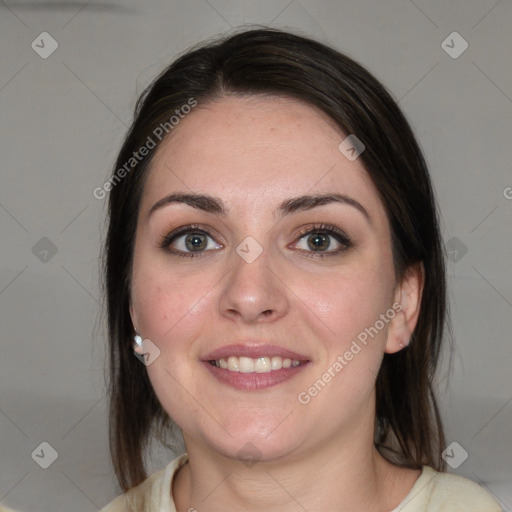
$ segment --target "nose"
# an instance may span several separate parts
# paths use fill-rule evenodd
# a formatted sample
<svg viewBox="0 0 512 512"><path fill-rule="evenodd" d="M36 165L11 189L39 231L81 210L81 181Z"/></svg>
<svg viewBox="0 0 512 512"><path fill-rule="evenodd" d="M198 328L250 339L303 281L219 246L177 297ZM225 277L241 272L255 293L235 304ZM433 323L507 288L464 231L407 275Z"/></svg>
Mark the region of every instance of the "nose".
<svg viewBox="0 0 512 512"><path fill-rule="evenodd" d="M266 250L255 260L251 262L246 261L234 251L231 258L231 270L223 283L223 287L219 299L220 314L232 320L248 323L260 323L273 322L287 314L289 307L288 290L276 271L271 268L271 258Z"/></svg>

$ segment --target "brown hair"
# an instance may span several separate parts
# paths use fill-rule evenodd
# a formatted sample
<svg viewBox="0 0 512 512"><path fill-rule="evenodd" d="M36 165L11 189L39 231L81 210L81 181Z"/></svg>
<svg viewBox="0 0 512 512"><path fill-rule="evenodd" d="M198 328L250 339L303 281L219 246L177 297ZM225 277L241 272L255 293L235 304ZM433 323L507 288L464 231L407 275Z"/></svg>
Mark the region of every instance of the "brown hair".
<svg viewBox="0 0 512 512"><path fill-rule="evenodd" d="M159 402L152 388L145 368L133 354L133 327L129 312L130 286L134 244L140 200L154 150L142 158L138 155L136 165L124 173L119 173L153 134L157 127L169 122L170 116L193 99L200 104L228 95L285 95L315 106L329 116L345 134L355 134L367 147L360 157L380 194L390 222L396 279L400 280L411 265L423 261L425 275L420 314L409 347L394 354L385 354L376 383L376 411L375 444L384 457L400 465L417 468L426 463L438 470L446 469L441 456L445 441L433 388L433 380L440 353L443 331L448 324L444 254L440 236L436 203L426 164L410 127L396 103L377 79L352 59L321 43L289 32L265 28L244 31L197 47L178 58L147 87L137 102L133 121L118 156L111 179L107 232L103 266L107 306L109 343L110 447L114 467L121 489L125 491L146 479L145 455L153 433L165 444L164 437L176 427Z"/></svg>

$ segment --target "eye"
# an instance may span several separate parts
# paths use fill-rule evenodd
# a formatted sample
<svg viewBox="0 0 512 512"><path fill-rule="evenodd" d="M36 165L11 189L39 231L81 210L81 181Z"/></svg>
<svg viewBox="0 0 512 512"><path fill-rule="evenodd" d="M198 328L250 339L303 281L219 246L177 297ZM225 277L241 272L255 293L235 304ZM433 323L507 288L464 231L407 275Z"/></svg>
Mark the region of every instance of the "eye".
<svg viewBox="0 0 512 512"><path fill-rule="evenodd" d="M349 237L335 226L322 224L306 228L299 233L299 241L293 246L303 251L307 252L318 253L315 256L333 255L341 253L349 248L353 245Z"/></svg>
<svg viewBox="0 0 512 512"><path fill-rule="evenodd" d="M170 252L179 256L192 257L197 256L206 251L222 248L222 246L215 241L210 233L204 229L201 229L197 226L183 226L163 237L160 244L160 247Z"/></svg>

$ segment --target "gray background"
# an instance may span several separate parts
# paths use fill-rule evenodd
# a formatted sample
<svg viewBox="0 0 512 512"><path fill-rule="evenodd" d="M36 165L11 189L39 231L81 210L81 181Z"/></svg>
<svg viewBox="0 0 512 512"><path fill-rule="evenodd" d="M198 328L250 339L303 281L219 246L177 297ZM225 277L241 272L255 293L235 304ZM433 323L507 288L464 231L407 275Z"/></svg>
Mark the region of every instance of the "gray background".
<svg viewBox="0 0 512 512"><path fill-rule="evenodd" d="M135 100L147 83L180 52L199 41L250 22L299 30L337 47L365 65L390 89L412 124L427 157L442 212L443 238L451 254L448 269L455 342L452 377L442 372L440 397L449 443L457 441L453 458L460 459L466 449L469 458L454 471L484 485L508 511L512 510L512 386L510 381L512 314L511 240L512 200L512 64L512 4L509 0L453 1L436 0L344 1L314 0L232 1L226 0L152 1L9 1L0 3L1 51L0 110L2 118L0 212L1 243L0 276L0 312L2 353L0 365L0 502L23 511L95 511L118 494L108 455L105 387L103 374L105 342L98 269L106 201L93 198L92 190L104 183L131 118ZM31 456L42 442L48 442L59 455L49 468L42 469ZM58 42L58 49L45 60L30 46L46 31ZM157 470L170 461L174 454L158 451L152 467ZM463 41L447 37L456 30L470 46L456 59L444 50L459 53ZM40 462L52 452L44 448Z"/></svg>

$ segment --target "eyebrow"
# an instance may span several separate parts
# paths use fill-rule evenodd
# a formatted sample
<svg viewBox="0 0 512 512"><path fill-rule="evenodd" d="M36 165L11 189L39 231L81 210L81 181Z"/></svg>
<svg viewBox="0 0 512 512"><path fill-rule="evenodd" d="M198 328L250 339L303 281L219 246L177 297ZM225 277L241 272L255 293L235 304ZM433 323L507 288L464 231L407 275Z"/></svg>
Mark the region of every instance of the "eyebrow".
<svg viewBox="0 0 512 512"><path fill-rule="evenodd" d="M361 203L347 195L334 193L328 193L326 194L304 195L287 199L280 204L274 214L278 214L280 217L297 212L310 210L317 207L332 203L336 203L345 204L353 207L363 214L369 224L372 225L372 219L368 212ZM153 205L148 214L149 218L154 212L174 203L184 203L196 209L210 213L225 216L230 211L225 206L221 199L209 195L190 193L172 193L162 198Z"/></svg>

